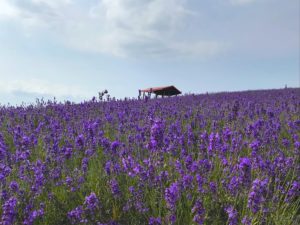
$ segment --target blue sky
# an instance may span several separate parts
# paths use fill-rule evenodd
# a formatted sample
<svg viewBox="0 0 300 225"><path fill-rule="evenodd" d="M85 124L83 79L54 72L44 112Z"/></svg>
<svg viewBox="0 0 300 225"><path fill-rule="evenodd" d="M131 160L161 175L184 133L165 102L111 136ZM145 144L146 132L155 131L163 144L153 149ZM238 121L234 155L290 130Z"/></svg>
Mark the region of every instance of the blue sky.
<svg viewBox="0 0 300 225"><path fill-rule="evenodd" d="M118 98L129 97L136 97L139 88L174 84L185 93L191 92L198 93L255 89L283 88L286 83L290 87L298 87L300 78L299 65L299 0L209 0L205 1L187 0L0 0L0 104L19 104L23 102L34 102L36 98L55 98L62 100L82 101L96 95L98 91L108 89L111 95Z"/></svg>

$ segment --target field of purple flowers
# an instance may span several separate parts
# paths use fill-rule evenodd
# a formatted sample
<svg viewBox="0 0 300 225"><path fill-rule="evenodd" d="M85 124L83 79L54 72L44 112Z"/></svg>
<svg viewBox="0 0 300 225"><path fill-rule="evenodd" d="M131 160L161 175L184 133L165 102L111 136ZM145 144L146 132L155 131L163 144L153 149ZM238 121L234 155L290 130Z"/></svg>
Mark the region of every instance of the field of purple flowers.
<svg viewBox="0 0 300 225"><path fill-rule="evenodd" d="M48 102L39 101L33 106L16 107L4 106L0 108L0 225L17 224L58 225L62 224L129 225L161 225L172 224L183 225L196 224L219 225L251 224L290 225L300 224L300 88L280 90L254 91L187 96L159 99L100 102L93 100L79 104Z"/></svg>

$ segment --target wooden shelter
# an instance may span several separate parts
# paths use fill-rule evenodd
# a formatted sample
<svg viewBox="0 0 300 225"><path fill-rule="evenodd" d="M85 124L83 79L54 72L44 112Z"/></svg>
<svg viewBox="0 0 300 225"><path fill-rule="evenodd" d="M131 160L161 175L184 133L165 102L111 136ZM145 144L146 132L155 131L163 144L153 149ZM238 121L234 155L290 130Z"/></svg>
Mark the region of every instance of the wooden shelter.
<svg viewBox="0 0 300 225"><path fill-rule="evenodd" d="M164 97L165 96L172 96L181 94L181 90L180 92L176 87L172 85L173 86L156 87L149 88L141 90L139 90L139 98L142 97L141 95L143 95L143 97L144 99L147 93L148 97L151 97L152 92L156 97L160 96Z"/></svg>

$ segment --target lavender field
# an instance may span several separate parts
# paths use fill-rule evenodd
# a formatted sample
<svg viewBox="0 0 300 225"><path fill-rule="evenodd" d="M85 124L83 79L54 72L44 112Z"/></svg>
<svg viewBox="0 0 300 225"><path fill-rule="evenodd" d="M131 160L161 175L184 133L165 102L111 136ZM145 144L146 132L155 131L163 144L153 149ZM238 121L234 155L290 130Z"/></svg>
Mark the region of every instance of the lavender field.
<svg viewBox="0 0 300 225"><path fill-rule="evenodd" d="M184 96L160 99L100 102L94 99L80 104L48 102L39 101L33 106L16 107L4 106L0 108L0 213L1 225L16 224L59 224L131 225L146 224L152 225L169 224L185 225L194 224L219 225L251 224L290 225L300 224L300 89L285 89L281 90L253 91Z"/></svg>

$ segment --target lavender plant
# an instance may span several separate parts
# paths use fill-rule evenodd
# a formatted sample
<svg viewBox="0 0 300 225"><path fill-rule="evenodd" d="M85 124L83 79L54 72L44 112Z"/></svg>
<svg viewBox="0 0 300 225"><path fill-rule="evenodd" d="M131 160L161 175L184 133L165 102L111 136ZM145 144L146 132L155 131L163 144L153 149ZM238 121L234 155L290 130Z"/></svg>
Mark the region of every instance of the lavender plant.
<svg viewBox="0 0 300 225"><path fill-rule="evenodd" d="M141 100L99 101L95 99L78 104L67 102L63 103L38 101L35 105L13 107L9 106L0 106L0 225L15 224L69 224L124 225L147 224L151 225L184 224L231 225L235 224L258 225L295 225L300 224L300 89L277 90L253 91L199 95L192 95L170 98Z"/></svg>

